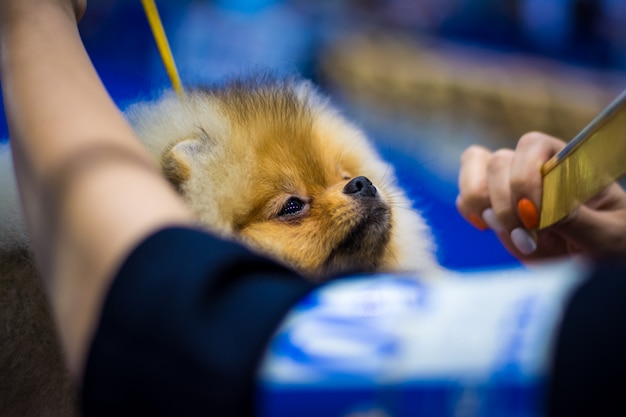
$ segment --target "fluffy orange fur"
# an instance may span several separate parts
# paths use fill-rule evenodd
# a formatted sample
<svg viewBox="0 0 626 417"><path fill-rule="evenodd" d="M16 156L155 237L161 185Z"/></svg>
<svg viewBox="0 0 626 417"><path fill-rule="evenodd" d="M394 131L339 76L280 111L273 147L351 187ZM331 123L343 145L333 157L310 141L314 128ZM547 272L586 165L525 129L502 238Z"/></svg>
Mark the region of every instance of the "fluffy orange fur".
<svg viewBox="0 0 626 417"><path fill-rule="evenodd" d="M159 158L165 174L184 196L202 223L215 232L240 241L287 264L310 278L319 279L346 272L405 271L433 272L439 269L433 254L432 238L424 220L412 207L404 192L396 186L392 167L381 160L362 132L343 118L308 82L289 80L248 79L235 81L220 88L192 91L182 100L170 94L150 104L143 103L129 109L128 114L138 133ZM363 176L374 184L375 196L346 193L347 183ZM292 205L288 215L281 211L288 204Z"/></svg>

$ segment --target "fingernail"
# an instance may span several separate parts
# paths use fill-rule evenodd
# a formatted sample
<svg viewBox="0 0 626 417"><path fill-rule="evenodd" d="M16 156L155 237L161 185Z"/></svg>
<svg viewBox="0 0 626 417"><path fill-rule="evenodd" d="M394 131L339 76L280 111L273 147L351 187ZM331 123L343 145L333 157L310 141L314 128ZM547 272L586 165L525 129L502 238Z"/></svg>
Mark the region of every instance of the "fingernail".
<svg viewBox="0 0 626 417"><path fill-rule="evenodd" d="M487 225L495 232L499 233L505 230L503 226L497 218L493 209L489 208L484 210L482 214L482 218Z"/></svg>
<svg viewBox="0 0 626 417"><path fill-rule="evenodd" d="M481 231L485 231L488 227L487 225L481 218L474 214L470 214L468 218L468 220L473 226Z"/></svg>
<svg viewBox="0 0 626 417"><path fill-rule="evenodd" d="M527 230L531 230L537 227L539 222L539 218L537 208L531 200L527 198L523 198L518 201L517 207L519 216L524 226Z"/></svg>
<svg viewBox="0 0 626 417"><path fill-rule="evenodd" d="M530 234L525 230L521 228L515 228L511 233L511 239L513 243L519 251L521 253L525 255L531 254L535 251L537 247L536 242L532 238Z"/></svg>

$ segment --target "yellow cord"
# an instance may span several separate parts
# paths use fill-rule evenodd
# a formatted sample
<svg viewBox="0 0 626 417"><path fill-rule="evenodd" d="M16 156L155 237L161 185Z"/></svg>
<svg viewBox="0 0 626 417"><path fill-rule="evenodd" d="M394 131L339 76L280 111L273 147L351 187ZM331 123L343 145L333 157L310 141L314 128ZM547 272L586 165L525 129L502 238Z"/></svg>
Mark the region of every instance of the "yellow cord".
<svg viewBox="0 0 626 417"><path fill-rule="evenodd" d="M174 89L182 99L184 93L181 81L176 67L172 53L157 9L154 0L142 0L142 3L160 54L167 73Z"/></svg>

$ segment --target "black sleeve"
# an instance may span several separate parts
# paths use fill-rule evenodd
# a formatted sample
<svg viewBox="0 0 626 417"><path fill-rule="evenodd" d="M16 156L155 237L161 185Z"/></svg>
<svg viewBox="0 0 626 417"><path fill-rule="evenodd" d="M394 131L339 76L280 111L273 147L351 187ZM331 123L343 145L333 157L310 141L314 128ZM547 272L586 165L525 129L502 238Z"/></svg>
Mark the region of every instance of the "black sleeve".
<svg viewBox="0 0 626 417"><path fill-rule="evenodd" d="M626 339L626 265L604 265L597 268L592 277L577 289L566 308L563 320L558 333L554 352L548 396L548 413L549 417L604 416L626 416Z"/></svg>
<svg viewBox="0 0 626 417"><path fill-rule="evenodd" d="M172 228L154 234L137 247L125 262L108 293L86 364L81 399L85 416L245 416L253 414L255 373L265 347L282 318L296 302L314 287L312 283L264 258L254 255L239 245L218 239L196 230Z"/></svg>

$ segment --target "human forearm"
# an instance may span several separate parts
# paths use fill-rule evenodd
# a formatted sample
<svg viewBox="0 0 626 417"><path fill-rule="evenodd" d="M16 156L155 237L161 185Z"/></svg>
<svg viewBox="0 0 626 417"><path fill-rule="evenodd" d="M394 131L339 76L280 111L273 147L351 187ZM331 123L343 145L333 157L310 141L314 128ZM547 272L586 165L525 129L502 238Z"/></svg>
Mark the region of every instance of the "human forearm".
<svg viewBox="0 0 626 417"><path fill-rule="evenodd" d="M3 17L11 20L0 27L0 38L2 42L0 74L11 136L18 155L37 178L48 175L60 166L75 152L92 143L115 140L122 146L139 148L131 131L121 114L106 92L86 53L79 37L74 17L59 8L44 2L44 4L27 12L15 11L13 17Z"/></svg>
<svg viewBox="0 0 626 417"><path fill-rule="evenodd" d="M104 88L80 40L73 11L63 1L5 0L0 6L0 76L19 186L27 223L36 255L47 283L71 367L76 371L80 370L87 344L109 281L125 254L145 235L166 224L187 222L188 214L174 192L158 174L156 168Z"/></svg>

